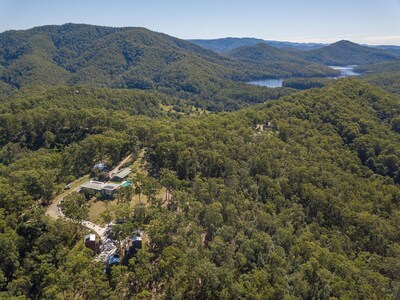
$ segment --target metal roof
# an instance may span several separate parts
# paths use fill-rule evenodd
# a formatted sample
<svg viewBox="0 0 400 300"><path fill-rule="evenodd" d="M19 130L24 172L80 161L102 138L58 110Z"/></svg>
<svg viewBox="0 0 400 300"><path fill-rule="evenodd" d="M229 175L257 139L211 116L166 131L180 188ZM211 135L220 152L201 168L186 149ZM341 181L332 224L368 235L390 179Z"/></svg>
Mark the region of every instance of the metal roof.
<svg viewBox="0 0 400 300"><path fill-rule="evenodd" d="M111 183L105 183L97 181L89 181L81 185L81 188L86 188L99 191L104 190L113 190L119 187L120 186L119 184Z"/></svg>
<svg viewBox="0 0 400 300"><path fill-rule="evenodd" d="M101 191L103 188L104 183L103 182L93 181L89 181L81 185L81 188L86 188L90 189L97 190Z"/></svg>
<svg viewBox="0 0 400 300"><path fill-rule="evenodd" d="M106 183L105 185L104 183L103 189L108 190L113 190L119 187L121 185L112 183Z"/></svg>
<svg viewBox="0 0 400 300"><path fill-rule="evenodd" d="M113 177L124 178L128 176L131 172L131 169L129 168L125 168L118 171L118 172L113 175Z"/></svg>
<svg viewBox="0 0 400 300"><path fill-rule="evenodd" d="M95 241L96 237L95 234L89 234L85 236L85 241Z"/></svg>

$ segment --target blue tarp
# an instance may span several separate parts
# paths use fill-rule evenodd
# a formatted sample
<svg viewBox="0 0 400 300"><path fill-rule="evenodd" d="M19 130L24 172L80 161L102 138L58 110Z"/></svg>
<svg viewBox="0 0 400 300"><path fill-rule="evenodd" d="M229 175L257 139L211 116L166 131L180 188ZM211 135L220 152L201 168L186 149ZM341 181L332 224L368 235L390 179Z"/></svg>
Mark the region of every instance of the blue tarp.
<svg viewBox="0 0 400 300"><path fill-rule="evenodd" d="M117 254L115 254L113 255L108 258L108 264L111 265L115 265L120 264L120 256Z"/></svg>

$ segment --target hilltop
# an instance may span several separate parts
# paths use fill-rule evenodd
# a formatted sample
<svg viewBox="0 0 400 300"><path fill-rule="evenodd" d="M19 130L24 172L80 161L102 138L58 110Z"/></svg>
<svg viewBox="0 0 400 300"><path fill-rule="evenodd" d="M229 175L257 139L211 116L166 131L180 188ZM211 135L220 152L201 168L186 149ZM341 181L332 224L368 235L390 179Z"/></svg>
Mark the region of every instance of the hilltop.
<svg viewBox="0 0 400 300"><path fill-rule="evenodd" d="M188 42L142 28L114 28L98 26L75 24L66 24L61 26L44 26L22 31L8 31L0 34L0 69L2 81L13 87L19 88L23 86L35 84L87 84L93 86L108 87L150 89L156 86L175 87L185 90L192 90L196 88L196 80L213 78L228 79L240 77L239 64L227 58Z"/></svg>
<svg viewBox="0 0 400 300"><path fill-rule="evenodd" d="M248 46L253 46L260 43L266 44L274 47L279 48L297 50L301 51L306 50L316 49L325 46L325 44L317 43L299 43L283 41L266 40L255 38L242 38L226 37L228 38L210 39L189 39L188 41L203 47L217 52L224 53L239 47Z"/></svg>
<svg viewBox="0 0 400 300"><path fill-rule="evenodd" d="M361 65L389 61L396 61L400 60L400 56L393 54L381 49L366 47L346 40L342 40L328 46L313 50L298 53L299 57L312 62L320 63L326 65Z"/></svg>

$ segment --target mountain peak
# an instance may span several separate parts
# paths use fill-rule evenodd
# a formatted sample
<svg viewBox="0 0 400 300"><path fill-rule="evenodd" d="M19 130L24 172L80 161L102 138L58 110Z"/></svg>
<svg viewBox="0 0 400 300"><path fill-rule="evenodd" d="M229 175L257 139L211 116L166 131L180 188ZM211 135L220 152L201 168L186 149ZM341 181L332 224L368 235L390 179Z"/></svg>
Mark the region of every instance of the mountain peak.
<svg viewBox="0 0 400 300"><path fill-rule="evenodd" d="M395 61L400 59L399 56L386 52L385 50L368 47L346 40L340 40L330 45L314 50L304 52L300 54L305 60L321 63L328 65L359 65L389 61Z"/></svg>
<svg viewBox="0 0 400 300"><path fill-rule="evenodd" d="M337 47L366 47L359 44L352 42L348 40L340 40L336 42L331 44L330 46ZM328 45L327 47L329 47Z"/></svg>

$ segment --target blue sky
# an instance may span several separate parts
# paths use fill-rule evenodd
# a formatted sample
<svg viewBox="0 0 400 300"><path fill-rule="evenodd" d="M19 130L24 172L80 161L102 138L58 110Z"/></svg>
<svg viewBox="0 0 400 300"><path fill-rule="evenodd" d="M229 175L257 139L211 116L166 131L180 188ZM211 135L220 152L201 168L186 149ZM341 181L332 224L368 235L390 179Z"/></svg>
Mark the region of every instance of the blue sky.
<svg viewBox="0 0 400 300"><path fill-rule="evenodd" d="M24 29L46 24L82 23L112 26L140 26L182 38L214 38L231 36L238 37L254 37L275 40L286 40L302 42L332 42L342 39L347 39L355 42L371 44L393 44L400 45L400 0L278 0L274 1L264 0L203 0L199 1L169 0L108 0L0 0L0 32L11 29Z"/></svg>

